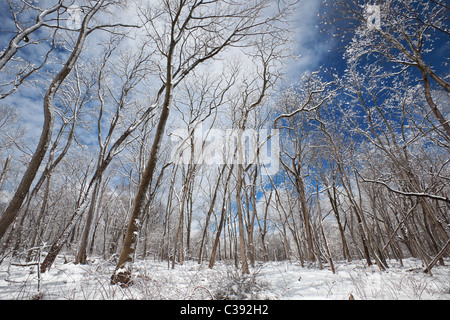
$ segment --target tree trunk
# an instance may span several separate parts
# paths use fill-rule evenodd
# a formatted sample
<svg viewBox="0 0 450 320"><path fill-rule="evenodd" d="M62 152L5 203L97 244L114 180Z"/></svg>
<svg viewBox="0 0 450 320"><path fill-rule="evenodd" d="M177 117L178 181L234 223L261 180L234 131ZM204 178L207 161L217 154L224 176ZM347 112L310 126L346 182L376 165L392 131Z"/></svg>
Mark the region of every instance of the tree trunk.
<svg viewBox="0 0 450 320"><path fill-rule="evenodd" d="M247 259L246 252L245 235L244 228L242 204L241 195L241 190L243 186L242 177L243 172L241 163L238 163L237 181L236 194L236 201L238 218L239 236L239 249L241 257L242 271L243 274L250 274ZM241 147L239 152L238 150L238 154L242 155L242 149ZM239 136L238 143L240 143L241 139Z"/></svg>
<svg viewBox="0 0 450 320"><path fill-rule="evenodd" d="M298 176L296 180L297 180L299 196L300 200L301 207L301 211L303 216L305 226L305 230L307 243L308 255L308 259L311 261L315 261L314 248L313 244L313 240L311 228L310 214L308 208L305 192L304 186L304 182L302 177Z"/></svg>
<svg viewBox="0 0 450 320"><path fill-rule="evenodd" d="M318 185L316 186L317 194L317 202L319 217L319 223L321 235L324 242L324 246L326 251L328 260L330 264L330 268L331 268L333 274L335 274L335 270L333 260L331 254L326 237L324 232L322 218L322 214L321 210L319 192Z"/></svg>
<svg viewBox="0 0 450 320"><path fill-rule="evenodd" d="M46 212L49 195L50 187L50 182L52 176L50 172L47 177L47 181L43 200L39 214L38 219L37 217L36 224L37 226L33 231L32 239L30 243L30 247L34 247L37 246L36 239L41 231L39 230L41 226L42 220L45 212ZM31 249L28 253L27 258L27 262L31 261L31 259L33 252Z"/></svg>
<svg viewBox="0 0 450 320"><path fill-rule="evenodd" d="M96 209L97 199L100 187L100 183L101 179L99 179L96 183L94 187L93 194L87 215L85 227L82 235L82 239L78 251L75 262L75 264L87 264L87 252L88 240L95 211Z"/></svg>
<svg viewBox="0 0 450 320"><path fill-rule="evenodd" d="M445 119L444 115L442 114L437 106L434 102L431 95L431 91L430 82L428 76L425 72L421 70L423 80L425 96L426 100L434 115L444 129L447 135L447 138L450 138L450 125L449 121Z"/></svg>
<svg viewBox="0 0 450 320"><path fill-rule="evenodd" d="M202 238L199 251L198 260L198 264L202 264L202 255L208 228L211 215L214 210L215 203L216 201L217 195L221 180L223 174L226 167L227 166L224 166L221 171L218 178L217 183L214 190L213 197L210 204L208 212L206 217L205 226L203 231ZM220 238L220 233L219 236Z"/></svg>
<svg viewBox="0 0 450 320"><path fill-rule="evenodd" d="M344 258L346 258L348 262L352 261L350 253L347 242L345 236L343 227L341 221L338 209L336 194L336 189L334 185L333 184L333 189L334 199L331 195L331 194L327 188L327 193L337 222L339 231L341 237L343 253Z"/></svg>
<svg viewBox="0 0 450 320"><path fill-rule="evenodd" d="M183 244L184 237L183 233L184 229L184 217L185 205L188 200L188 194L194 171L196 166L193 162L193 157L194 153L191 149L191 162L188 167L187 174L184 185L182 198L181 199L180 214L177 231L174 243L174 251L172 268L174 268L177 248L178 244L178 261L181 266L184 262L184 242ZM187 239L189 239L190 235L190 227L188 222ZM187 245L188 250L190 245Z"/></svg>
<svg viewBox="0 0 450 320"><path fill-rule="evenodd" d="M69 222L62 233L52 245L46 257L42 263L40 269L43 274L51 267L62 248L66 243L69 238L73 233L74 229L78 222L82 214L86 210L87 203L85 200L82 205L78 207L71 217Z"/></svg>
<svg viewBox="0 0 450 320"><path fill-rule="evenodd" d="M111 280L112 284L121 284L126 285L130 283L131 279L131 271L127 270L125 271L127 263L132 261L138 238L139 222L138 220L145 201L145 197L149 188L155 169L158 158L158 153L170 110L169 107L171 99L172 86L171 85L171 73L169 70L167 81L165 99L156 131L149 158L142 176L134 202L123 245L116 268ZM171 65L170 60L168 65Z"/></svg>
<svg viewBox="0 0 450 320"><path fill-rule="evenodd" d="M17 216L25 198L44 158L50 143L54 120L53 100L60 85L70 72L68 65L69 60L59 74L55 78L47 91L44 100L44 123L39 143L36 150L33 155L31 160L28 165L27 169L13 197L4 213L0 218L0 239L3 237L9 227Z"/></svg>
<svg viewBox="0 0 450 320"><path fill-rule="evenodd" d="M431 273L431 270L438 260L440 260L446 252L450 247L450 240L448 240L446 244L439 252L427 267L424 271L426 273Z"/></svg>
<svg viewBox="0 0 450 320"><path fill-rule="evenodd" d="M2 184L8 168L9 162L11 157L9 154L8 157L7 157L1 173L0 176L0 192L1 190Z"/></svg>
<svg viewBox="0 0 450 320"><path fill-rule="evenodd" d="M214 265L217 248L219 244L220 240L220 236L222 231L225 219L226 213L226 207L227 193L229 181L230 180L234 165L232 164L229 170L229 171L226 182L225 183L223 200L222 205L221 216L214 243L212 249L210 257L209 266L211 269ZM226 244L224 241L225 253L225 258L226 256ZM226 167L225 165L224 168Z"/></svg>
<svg viewBox="0 0 450 320"><path fill-rule="evenodd" d="M50 144L54 121L54 114L53 105L56 94L59 88L73 68L81 53L88 31L88 25L92 18L99 9L104 1L98 1L96 4L84 18L78 38L72 53L61 70L52 81L44 97L44 101L43 105L44 111L44 123L39 143L15 193L7 208L0 219L0 239L3 237L6 231L16 217L19 211L43 160Z"/></svg>

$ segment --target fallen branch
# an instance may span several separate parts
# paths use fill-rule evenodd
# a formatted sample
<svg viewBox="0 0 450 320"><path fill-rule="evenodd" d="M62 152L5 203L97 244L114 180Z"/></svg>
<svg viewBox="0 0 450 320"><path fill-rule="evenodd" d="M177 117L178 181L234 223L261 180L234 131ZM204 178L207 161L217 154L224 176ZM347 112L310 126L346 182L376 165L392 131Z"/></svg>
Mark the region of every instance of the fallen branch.
<svg viewBox="0 0 450 320"><path fill-rule="evenodd" d="M38 265L38 262L32 262L23 264L19 263L11 263L12 266L26 267Z"/></svg>
<svg viewBox="0 0 450 320"><path fill-rule="evenodd" d="M202 289L204 290L210 295L211 299L211 300L215 300L215 299L212 293L206 288L202 286L199 286L195 288L194 289L191 294L191 297L190 295L189 300L191 300L193 295L197 289Z"/></svg>
<svg viewBox="0 0 450 320"><path fill-rule="evenodd" d="M436 256L429 265L428 267L423 270L424 273L428 273L430 272L432 268L440 258L444 255L448 248L450 248L450 239L449 239L446 244Z"/></svg>

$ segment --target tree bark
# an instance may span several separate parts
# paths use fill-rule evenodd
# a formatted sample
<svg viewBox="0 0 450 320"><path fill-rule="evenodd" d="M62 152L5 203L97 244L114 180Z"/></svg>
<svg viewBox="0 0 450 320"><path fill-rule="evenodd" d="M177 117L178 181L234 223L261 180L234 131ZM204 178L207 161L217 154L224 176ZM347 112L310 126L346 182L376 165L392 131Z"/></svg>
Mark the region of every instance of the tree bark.
<svg viewBox="0 0 450 320"><path fill-rule="evenodd" d="M229 181L230 180L234 165L232 164L229 170L229 171L226 182L225 183L223 200L222 205L221 216L214 243L212 249L209 264L209 268L213 268L214 265L217 248L219 244L220 240L220 236L222 231L225 219L226 213L226 203L227 193ZM224 241L225 253L225 257L226 255L226 244Z"/></svg>
<svg viewBox="0 0 450 320"><path fill-rule="evenodd" d="M243 274L250 274L247 260L244 228L245 228L243 220L243 213L241 195L241 190L243 186L242 178L243 172L242 164L238 163L237 181L236 192L236 200L238 220L239 236L239 248L241 259L241 268ZM242 155L242 146L238 152L240 158ZM241 140L241 138L239 135L238 142L239 144Z"/></svg>
<svg viewBox="0 0 450 320"><path fill-rule="evenodd" d="M9 154L8 157L7 157L1 173L0 174L0 192L1 190L1 189L3 182L5 176L8 168L9 162L11 157Z"/></svg>
<svg viewBox="0 0 450 320"><path fill-rule="evenodd" d="M341 238L343 250L343 254L344 258L346 258L348 262L352 261L350 253L344 232L344 229L342 225L339 213L337 202L336 188L333 183L333 198L332 196L328 189L327 190L328 197L337 222L339 231Z"/></svg>
<svg viewBox="0 0 450 320"><path fill-rule="evenodd" d="M296 180L298 187L299 196L301 207L301 211L303 216L305 227L306 238L307 242L308 254L308 259L311 261L315 261L313 242L311 227L310 215L306 199L304 184L303 177L297 175Z"/></svg>
<svg viewBox="0 0 450 320"><path fill-rule="evenodd" d="M88 239L90 232L93 219L96 208L97 203L97 199L100 187L100 183L101 179L99 179L96 183L94 187L93 194L88 211L85 227L82 236L82 238L75 261L75 264L86 264L87 260L87 253Z"/></svg>
<svg viewBox="0 0 450 320"><path fill-rule="evenodd" d="M206 218L204 230L202 236L198 258L198 264L202 264L202 255L206 237L207 235L207 228L208 228L211 215L214 210L214 208L216 201L218 191L222 177L223 174L226 166L224 166L221 171L218 178L217 183L214 190L213 197L210 204L208 212L206 216ZM220 238L220 233L219 236Z"/></svg>
<svg viewBox="0 0 450 320"><path fill-rule="evenodd" d="M324 246L327 254L328 262L329 260L331 270L333 274L335 274L335 270L333 260L331 254L326 237L324 232L322 219L322 213L320 204L319 189L317 184L316 188L317 196L317 204L319 216L319 223L321 235L324 242Z"/></svg>

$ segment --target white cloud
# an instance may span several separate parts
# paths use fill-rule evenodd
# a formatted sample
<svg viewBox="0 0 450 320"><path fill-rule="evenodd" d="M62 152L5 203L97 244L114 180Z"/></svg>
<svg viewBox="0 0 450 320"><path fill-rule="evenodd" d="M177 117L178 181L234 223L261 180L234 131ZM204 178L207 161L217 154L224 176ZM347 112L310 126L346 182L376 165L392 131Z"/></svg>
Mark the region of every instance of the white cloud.
<svg viewBox="0 0 450 320"><path fill-rule="evenodd" d="M320 33L319 28L315 26L319 25L319 19L318 14L323 0L302 0L294 17L295 26L293 45L293 49L297 57L288 63L287 74L289 80L297 80L304 72L316 70L320 66L321 62L324 57L332 47L332 42L318 40L324 37Z"/></svg>

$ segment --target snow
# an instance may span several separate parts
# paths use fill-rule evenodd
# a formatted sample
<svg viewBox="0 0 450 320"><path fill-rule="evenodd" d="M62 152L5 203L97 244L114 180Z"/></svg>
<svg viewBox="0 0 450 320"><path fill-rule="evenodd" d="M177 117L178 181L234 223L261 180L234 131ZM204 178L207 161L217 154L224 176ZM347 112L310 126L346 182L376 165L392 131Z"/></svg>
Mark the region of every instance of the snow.
<svg viewBox="0 0 450 320"><path fill-rule="evenodd" d="M335 263L336 271L335 275L326 267L321 270L315 265L301 267L299 263L286 261L278 262L259 263L251 270L251 275L241 275L231 263L218 262L213 269L208 269L207 264L199 265L193 261L188 261L171 269L166 262L160 262L151 260L139 261L134 264L133 285L125 288L109 283L116 264L96 258L87 265L76 265L58 258L51 270L38 276L37 265L19 265L15 262L5 260L0 266L0 299L31 299L36 298L50 300L123 300L128 299L177 300L238 299L269 300L309 300L314 299L347 300L351 293L356 300L450 300L450 259L445 260L446 266L436 265L432 271L433 276L423 273L422 262L414 259L405 259L402 266L396 261L389 261L390 268L380 272L376 266L367 266L361 261Z"/></svg>

